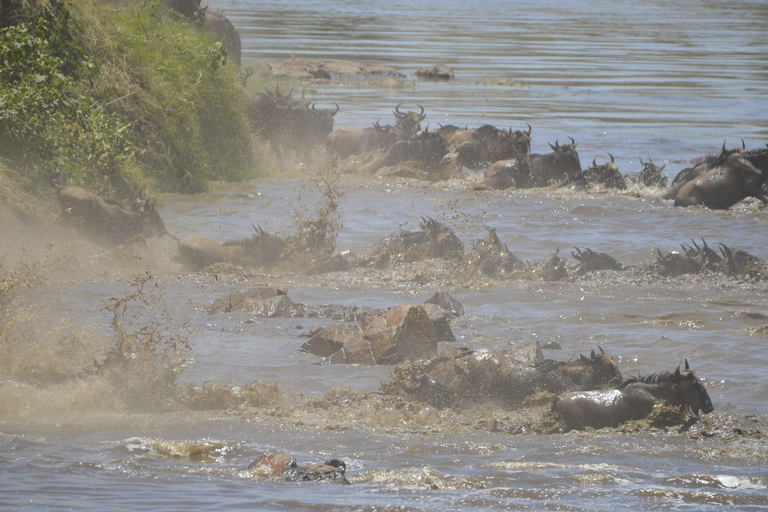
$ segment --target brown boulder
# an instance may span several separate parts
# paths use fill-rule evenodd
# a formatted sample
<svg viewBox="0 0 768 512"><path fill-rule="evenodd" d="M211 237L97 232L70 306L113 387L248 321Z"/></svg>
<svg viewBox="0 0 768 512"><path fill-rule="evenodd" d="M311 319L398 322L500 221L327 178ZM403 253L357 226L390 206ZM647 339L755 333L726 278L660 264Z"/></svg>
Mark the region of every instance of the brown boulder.
<svg viewBox="0 0 768 512"><path fill-rule="evenodd" d="M300 350L306 352L323 357L329 357L338 352L342 351L346 345L356 339L362 340L363 330L357 323L341 323L339 324L334 324L320 330L311 337L310 340L303 344Z"/></svg>
<svg viewBox="0 0 768 512"><path fill-rule="evenodd" d="M427 304L434 304L445 310L446 314L451 317L456 317L464 315L464 310L462 304L448 293L440 291L438 291L424 303Z"/></svg>

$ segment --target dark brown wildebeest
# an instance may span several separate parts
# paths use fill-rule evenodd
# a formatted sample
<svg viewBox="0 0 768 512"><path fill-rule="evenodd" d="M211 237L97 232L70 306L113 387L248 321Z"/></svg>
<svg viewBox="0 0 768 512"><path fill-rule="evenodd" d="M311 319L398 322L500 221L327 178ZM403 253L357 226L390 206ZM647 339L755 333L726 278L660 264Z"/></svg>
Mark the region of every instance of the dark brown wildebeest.
<svg viewBox="0 0 768 512"><path fill-rule="evenodd" d="M155 198L150 197L148 188L143 189L135 202L128 208L111 199L104 199L80 187L72 186L65 186L58 189L58 201L61 208L61 214L57 222L75 227L80 233L98 243L110 246L136 242L152 236L167 236L178 239L168 232L156 206Z"/></svg>
<svg viewBox="0 0 768 512"><path fill-rule="evenodd" d="M611 188L621 190L626 190L626 184L623 177L615 164L613 155L609 154L611 161L598 166L596 162L596 157L593 159L592 166L582 173L575 174L569 179L559 185L559 188L571 188L577 190L584 190L592 186L598 185L602 185L606 188Z"/></svg>
<svg viewBox="0 0 768 512"><path fill-rule="evenodd" d="M601 184L608 188L612 188L622 190L626 190L626 184L623 177L615 164L614 157L609 152L610 161L598 166L596 162L596 156L593 160L592 166L587 169L584 173L586 180L590 185L597 184Z"/></svg>
<svg viewBox="0 0 768 512"><path fill-rule="evenodd" d="M198 25L201 30L215 35L217 39L224 39L227 46L227 54L232 57L235 66L240 67L241 63L241 39L239 33L227 17L212 13L207 11L207 7L198 10Z"/></svg>
<svg viewBox="0 0 768 512"><path fill-rule="evenodd" d="M203 31L215 34L219 39L224 38L227 45L227 52L232 58L236 66L239 67L241 62L241 39L239 34L230 21L225 17L207 11L208 6L201 8L200 4L200 0L168 0L168 6L173 10L180 14L188 20L194 23Z"/></svg>
<svg viewBox="0 0 768 512"><path fill-rule="evenodd" d="M681 407L698 416L699 410L709 414L714 410L711 400L705 388L694 372L690 370L686 359L685 370L681 372L679 364L674 373L666 372L628 379L615 389L603 391L588 391L563 394L555 403L555 411L561 415L568 428L577 429L588 427L596 428L615 427L626 421L646 418L657 403L665 402L669 405Z"/></svg>
<svg viewBox="0 0 768 512"><path fill-rule="evenodd" d="M229 263L242 266L262 267L269 267L275 265L285 254L289 245L281 238L265 231L259 227L254 226L255 234L248 238L232 240L221 243L205 237L195 235L182 238L178 242L178 248L184 262L194 267L203 267L218 263Z"/></svg>
<svg viewBox="0 0 768 512"><path fill-rule="evenodd" d="M387 148L397 141L397 133L392 125L381 126L378 121L370 127L361 129L346 127L342 127L335 130L326 137L325 143L329 150L341 158L347 158L351 156Z"/></svg>
<svg viewBox="0 0 768 512"><path fill-rule="evenodd" d="M580 276L592 271L607 270L624 270L624 265L606 253L595 252L588 248L583 251L576 247L576 252L572 252L572 256L581 263L574 272Z"/></svg>
<svg viewBox="0 0 768 512"><path fill-rule="evenodd" d="M592 390L617 386L622 383L623 377L615 362L605 352L599 345L600 354L596 354L594 349L591 350L590 359L580 354L577 359L565 362L548 359L535 364L535 368L541 372L557 372L565 381L565 388L572 390Z"/></svg>
<svg viewBox="0 0 768 512"><path fill-rule="evenodd" d="M398 140L408 140L414 138L421 130L420 122L424 120L426 116L424 109L421 105L417 105L420 109L420 114L412 111L402 112L398 109L402 104L398 104L393 112L397 120L395 128Z"/></svg>
<svg viewBox="0 0 768 512"><path fill-rule="evenodd" d="M482 184L495 189L543 187L555 183L561 183L582 173L579 157L575 149L576 144L571 138L572 144L561 145L556 141L555 145L549 144L554 152L546 155L536 154L526 155L517 159L498 161L485 171Z"/></svg>
<svg viewBox="0 0 768 512"><path fill-rule="evenodd" d="M490 125L485 125L475 130L454 133L450 140L469 139L452 146L457 155L457 164L469 168L475 168L482 164L493 163L501 160L518 159L530 153L531 129L530 124L527 132L519 131L513 132L511 128L507 132Z"/></svg>
<svg viewBox="0 0 768 512"><path fill-rule="evenodd" d="M337 103L335 110L317 110L315 104L297 106L290 100L290 94L285 96L278 96L267 93L257 95L249 100L248 109L254 129L262 138L269 141L278 157L283 158L285 150L294 151L305 155L315 146L323 142L333 130L334 117L340 109ZM280 105L287 102L288 106Z"/></svg>
<svg viewBox="0 0 768 512"><path fill-rule="evenodd" d="M625 181L632 184L638 184L647 187L655 186L656 187L667 187L667 178L663 173L665 166L664 164L660 167L653 163L651 159L647 162L644 163L641 156L640 162L644 169L638 173L636 173L625 176Z"/></svg>
<svg viewBox="0 0 768 512"><path fill-rule="evenodd" d="M680 188L675 197L674 205L683 207L701 205L711 209L727 209L748 197L755 197L761 200L764 204L768 204L768 200L762 187L768 178L768 147L756 151L733 153L721 160L717 166L707 170L693 179L688 181Z"/></svg>
<svg viewBox="0 0 768 512"><path fill-rule="evenodd" d="M391 261L410 262L433 258L458 259L464 255L464 245L452 230L444 224L429 217L422 217L419 230L413 231L404 231L386 238L378 242L373 249L369 260L377 266L382 267L388 265Z"/></svg>
<svg viewBox="0 0 768 512"><path fill-rule="evenodd" d="M383 167L395 165L407 161L413 161L428 171L436 169L449 150L443 138L437 133L430 133L428 128L411 140L399 140L390 146L386 152L362 167L360 171L372 174Z"/></svg>
<svg viewBox="0 0 768 512"><path fill-rule="evenodd" d="M742 140L742 148L726 149L724 140L721 152L717 156L711 155L696 159L693 166L685 168L678 173L673 180L669 189L661 197L664 199L675 199L679 191L686 183L695 179L710 170L717 167L726 158L732 154L744 152L745 148L745 144Z"/></svg>

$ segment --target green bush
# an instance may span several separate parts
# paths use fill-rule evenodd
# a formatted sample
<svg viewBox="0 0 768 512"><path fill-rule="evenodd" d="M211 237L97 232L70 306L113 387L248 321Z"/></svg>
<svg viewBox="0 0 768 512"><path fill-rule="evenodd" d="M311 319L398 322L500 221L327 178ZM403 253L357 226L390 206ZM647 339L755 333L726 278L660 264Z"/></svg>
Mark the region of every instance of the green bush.
<svg viewBox="0 0 768 512"><path fill-rule="evenodd" d="M33 0L22 5L22 22L0 30L0 153L28 169L35 169L37 182L47 184L57 170L67 175L68 182L126 196L145 185L158 185L169 191L196 192L204 190L208 180L247 180L256 178L260 157L254 150L254 139L246 118L244 89L239 81L238 70L227 59L224 44L199 31L189 22L173 15L161 0L141 0L122 10L98 0L70 0L66 7L51 8L49 1Z"/></svg>
<svg viewBox="0 0 768 512"><path fill-rule="evenodd" d="M134 165L135 148L122 134L129 126L103 110L95 99L81 92L78 82L91 79L99 69L65 33L67 25L67 10L60 10L53 19L38 18L34 24L21 24L0 30L0 46L4 50L0 59L0 143L5 153L17 159L28 168L35 169L49 179L58 171L64 173L70 182L99 190L109 189L113 180Z"/></svg>

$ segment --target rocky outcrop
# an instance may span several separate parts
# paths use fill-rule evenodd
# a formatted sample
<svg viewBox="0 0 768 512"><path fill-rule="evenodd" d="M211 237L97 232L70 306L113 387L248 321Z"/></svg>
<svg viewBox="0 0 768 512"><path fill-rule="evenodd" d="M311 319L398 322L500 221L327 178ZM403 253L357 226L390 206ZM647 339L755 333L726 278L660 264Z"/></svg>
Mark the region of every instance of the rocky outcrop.
<svg viewBox="0 0 768 512"><path fill-rule="evenodd" d="M328 362L336 364L362 364L377 365L396 364L407 359L433 358L437 353L437 343L456 341L448 320L463 313L463 306L447 293L439 292L424 304L412 304L393 307L374 317L366 316L360 322L337 324L312 332L308 341L299 350L326 358ZM442 303L450 309L445 309L433 302Z"/></svg>

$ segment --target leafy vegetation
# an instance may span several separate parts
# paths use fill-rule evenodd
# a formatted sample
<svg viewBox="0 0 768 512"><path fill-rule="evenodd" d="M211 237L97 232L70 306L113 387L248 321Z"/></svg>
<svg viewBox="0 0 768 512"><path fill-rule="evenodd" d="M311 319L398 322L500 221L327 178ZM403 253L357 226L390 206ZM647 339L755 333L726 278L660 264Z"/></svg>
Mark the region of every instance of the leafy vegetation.
<svg viewBox="0 0 768 512"><path fill-rule="evenodd" d="M71 0L70 4L51 7L51 3L40 1L12 3L12 17L7 14L0 21L0 87L0 154L17 169L24 169L26 188L44 190L58 171L65 175L68 183L81 185L100 192L128 196L147 184L171 191L195 192L204 190L207 180L246 180L255 178L260 162L245 114L245 92L234 65L228 62L224 41L216 41L195 29L190 23L171 14L163 1L145 0L123 10L96 0Z"/></svg>

